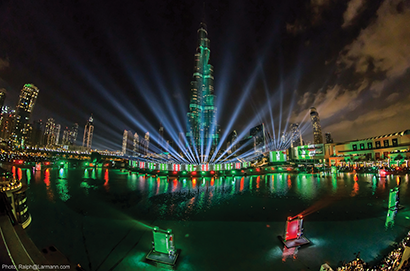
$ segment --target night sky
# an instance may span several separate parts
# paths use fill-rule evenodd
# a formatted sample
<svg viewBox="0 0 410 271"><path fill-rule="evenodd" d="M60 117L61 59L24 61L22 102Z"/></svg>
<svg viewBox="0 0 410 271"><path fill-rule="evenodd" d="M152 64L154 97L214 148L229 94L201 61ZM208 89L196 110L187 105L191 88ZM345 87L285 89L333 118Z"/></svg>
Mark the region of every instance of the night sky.
<svg viewBox="0 0 410 271"><path fill-rule="evenodd" d="M308 115L310 106L316 107L320 115L323 132L331 132L336 142L381 135L410 128L410 2L393 0L349 0L216 1L198 1L155 1L3 1L0 7L0 86L7 89L6 105L15 107L22 84L33 83L41 90L31 120L53 118L64 127L77 122L82 129L92 112L95 124L93 148L120 150L124 128L142 135L149 131L153 137L162 122L168 137L177 138L178 133L185 130L191 80L197 39L196 32L202 19L206 22L211 43L211 63L214 67L216 100L218 109L218 122L224 135L234 129L240 134L249 133L249 128L263 122L278 138L291 122L301 123L303 138L307 141L313 140L312 129ZM83 139L81 129L78 140Z"/></svg>

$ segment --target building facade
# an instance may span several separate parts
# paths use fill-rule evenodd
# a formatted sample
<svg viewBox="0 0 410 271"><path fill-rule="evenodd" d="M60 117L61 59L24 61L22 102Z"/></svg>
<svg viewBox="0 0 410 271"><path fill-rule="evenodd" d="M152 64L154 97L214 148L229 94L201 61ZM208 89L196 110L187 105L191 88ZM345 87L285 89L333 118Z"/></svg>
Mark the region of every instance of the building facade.
<svg viewBox="0 0 410 271"><path fill-rule="evenodd" d="M389 161L396 161L404 159L408 160L410 157L410 130L397 132L368 138L358 140L354 140L341 143L326 144L326 158L329 159L329 164L338 164L342 162L383 161L391 160Z"/></svg>
<svg viewBox="0 0 410 271"><path fill-rule="evenodd" d="M94 130L93 119L92 115L91 115L85 126L82 146L88 149L91 149L92 143L93 132Z"/></svg>
<svg viewBox="0 0 410 271"><path fill-rule="evenodd" d="M190 85L190 98L189 111L187 114L187 122L188 130L186 134L189 145L195 148L200 156L204 157L205 153L210 150L214 150L219 141L218 130L216 120L216 110L215 103L213 67L209 62L210 60L210 40L208 39L207 26L202 22L198 31L198 38L194 67L193 79ZM207 160L206 156L205 158L201 158L202 161Z"/></svg>
<svg viewBox="0 0 410 271"><path fill-rule="evenodd" d="M313 128L313 132L314 144L322 144L323 142L323 137L322 130L321 128L319 115L315 107L311 107L310 112L310 116Z"/></svg>

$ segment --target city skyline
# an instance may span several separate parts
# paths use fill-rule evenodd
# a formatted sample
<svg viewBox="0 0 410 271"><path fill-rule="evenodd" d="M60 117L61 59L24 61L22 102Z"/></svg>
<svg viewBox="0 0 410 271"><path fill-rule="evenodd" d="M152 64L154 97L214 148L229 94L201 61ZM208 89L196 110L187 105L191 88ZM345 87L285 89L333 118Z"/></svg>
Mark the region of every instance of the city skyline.
<svg viewBox="0 0 410 271"><path fill-rule="evenodd" d="M320 115L323 134L330 131L335 142L405 130L410 126L406 117L409 113L410 76L408 71L410 54L407 40L410 35L409 22L410 5L403 1L312 1L305 5L298 5L298 1L274 4L262 1L257 5L239 1L217 4L212 1L205 2L205 18L213 44L212 63L215 68L215 79L217 119L225 136L236 130L239 134L260 123L264 123L278 138L290 123L298 122L305 141L313 141L313 134L309 117L309 107L316 107ZM192 50L195 46L195 37L203 9L202 4L192 4L182 1L171 7L157 1L144 5L137 3L114 7L104 3L98 7L91 4L82 6L61 6L57 2L45 8L38 3L28 3L24 7L10 1L3 4L0 37L5 41L0 48L0 87L7 90L5 105L14 107L22 85L32 81L41 91L31 120L54 118L64 127L79 123L93 113L99 124L93 139L93 147L120 150L123 129L135 131L142 135L149 131L154 140L160 122L164 123L166 134L173 128L177 139L183 130L169 123L174 120L184 126L189 99L189 84L193 59ZM113 21L124 16L118 22L102 20L110 10L114 10ZM49 19L56 25L43 28L44 23ZM88 14L91 9L93 14L76 21L79 15ZM30 29L25 22L28 18L34 20ZM132 16L126 10L136 10L138 16ZM169 121L162 121L160 116L167 116ZM31 40L30 46L26 46L24 40Z"/></svg>

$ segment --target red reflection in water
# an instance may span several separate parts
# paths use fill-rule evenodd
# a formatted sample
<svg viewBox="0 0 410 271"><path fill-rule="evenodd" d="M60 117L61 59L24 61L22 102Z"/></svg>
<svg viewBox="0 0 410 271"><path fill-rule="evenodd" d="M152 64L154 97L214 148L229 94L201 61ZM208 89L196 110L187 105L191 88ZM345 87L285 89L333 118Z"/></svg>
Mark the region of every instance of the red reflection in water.
<svg viewBox="0 0 410 271"><path fill-rule="evenodd" d="M157 181L157 186L156 195L159 194L160 183L160 179L158 176Z"/></svg>
<svg viewBox="0 0 410 271"><path fill-rule="evenodd" d="M358 177L356 173L354 176L354 181L358 182L356 181L358 181Z"/></svg>
<svg viewBox="0 0 410 271"><path fill-rule="evenodd" d="M240 183L240 192L242 192L244 188L244 177L242 177Z"/></svg>
<svg viewBox="0 0 410 271"><path fill-rule="evenodd" d="M192 181L192 187L195 188L196 186L196 181L195 177Z"/></svg>
<svg viewBox="0 0 410 271"><path fill-rule="evenodd" d="M173 185L172 192L175 192L177 189L178 182L177 179L174 179L173 181Z"/></svg>
<svg viewBox="0 0 410 271"><path fill-rule="evenodd" d="M17 171L18 180L20 181L22 178L22 172L21 168L18 168Z"/></svg>
<svg viewBox="0 0 410 271"><path fill-rule="evenodd" d="M259 189L260 185L260 176L258 176L256 180L256 188Z"/></svg>
<svg viewBox="0 0 410 271"><path fill-rule="evenodd" d="M105 180L104 184L104 188L108 191L109 187L109 182L108 184L109 178L109 172L107 168L104 173L104 180Z"/></svg>
<svg viewBox="0 0 410 271"><path fill-rule="evenodd" d="M213 186L214 186L214 178L211 178L211 180L210 185Z"/></svg>
<svg viewBox="0 0 410 271"><path fill-rule="evenodd" d="M47 169L45 171L44 182L48 187L50 184L50 174L49 169Z"/></svg>
<svg viewBox="0 0 410 271"><path fill-rule="evenodd" d="M16 168L14 165L12 168L13 179L16 179Z"/></svg>
<svg viewBox="0 0 410 271"><path fill-rule="evenodd" d="M290 189L292 187L291 178L289 174L288 176L287 182L288 184L288 188Z"/></svg>
<svg viewBox="0 0 410 271"><path fill-rule="evenodd" d="M44 183L46 184L47 188L47 194L50 200L53 200L54 196L53 192L50 186L50 173L49 169L47 169L45 170L44 179Z"/></svg>
<svg viewBox="0 0 410 271"><path fill-rule="evenodd" d="M358 182L355 182L353 188L352 192L350 196L353 197L357 195L359 190L359 186Z"/></svg>
<svg viewBox="0 0 410 271"><path fill-rule="evenodd" d="M401 177L397 176L396 180L398 187L400 185L401 181Z"/></svg>

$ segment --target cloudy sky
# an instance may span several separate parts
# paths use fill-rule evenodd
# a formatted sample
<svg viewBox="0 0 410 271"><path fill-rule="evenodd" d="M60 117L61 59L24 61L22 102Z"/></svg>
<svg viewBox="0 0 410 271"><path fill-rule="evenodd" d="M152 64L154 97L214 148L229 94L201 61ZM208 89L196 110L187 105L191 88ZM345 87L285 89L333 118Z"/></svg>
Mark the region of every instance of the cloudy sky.
<svg viewBox="0 0 410 271"><path fill-rule="evenodd" d="M357 0L217 1L205 1L205 10L201 1L171 1L142 0L138 1L66 1L3 1L0 7L0 86L7 89L6 105L15 107L20 89L26 83L33 83L41 90L32 116L33 120L52 117L64 126L70 126L76 121L82 128L92 112L95 120L95 132L93 147L116 150L120 148L124 128L140 134L148 131L154 136L162 122L169 137L176 138L185 128L196 41L196 31L201 21L206 21L211 42L211 62L215 70L215 91L218 109L218 122L225 135L234 129L244 136L251 127L263 122L274 135L279 136L294 122L301 123L303 136L306 141L312 140L312 130L308 114L310 106L316 107L320 115L323 132L331 132L336 142L385 134L410 128L410 2L395 0Z"/></svg>

